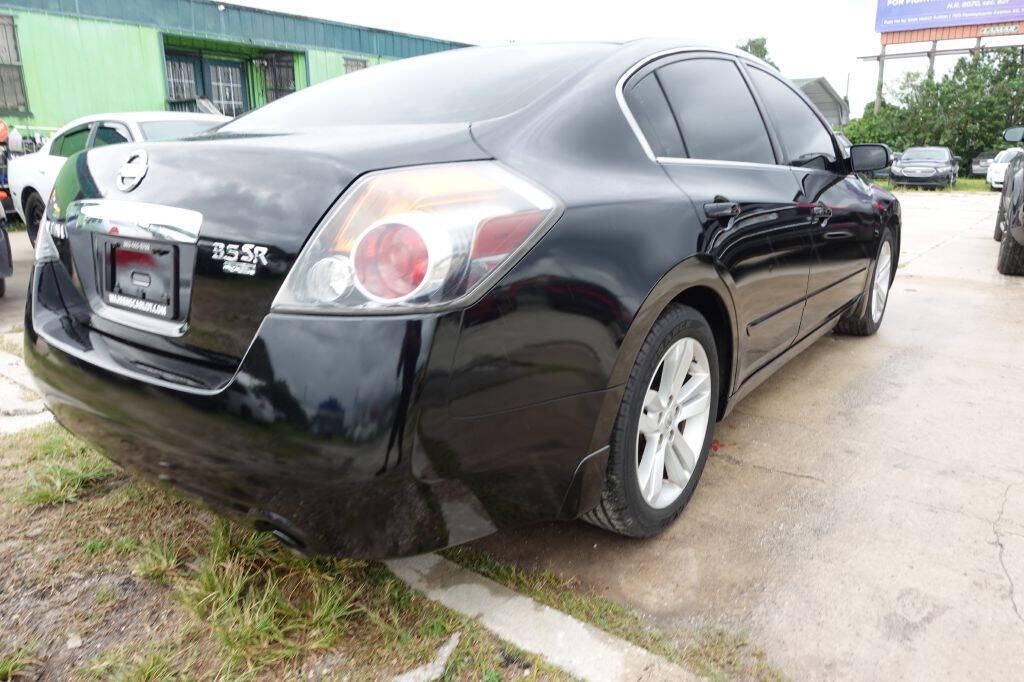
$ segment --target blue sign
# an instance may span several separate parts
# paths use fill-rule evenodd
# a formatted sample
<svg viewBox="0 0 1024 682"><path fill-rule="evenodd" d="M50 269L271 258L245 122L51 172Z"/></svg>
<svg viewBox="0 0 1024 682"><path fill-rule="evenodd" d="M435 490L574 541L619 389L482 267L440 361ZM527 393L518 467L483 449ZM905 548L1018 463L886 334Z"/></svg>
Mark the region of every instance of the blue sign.
<svg viewBox="0 0 1024 682"><path fill-rule="evenodd" d="M882 33L931 28L1014 22L1024 22L1024 0L878 0L876 31Z"/></svg>

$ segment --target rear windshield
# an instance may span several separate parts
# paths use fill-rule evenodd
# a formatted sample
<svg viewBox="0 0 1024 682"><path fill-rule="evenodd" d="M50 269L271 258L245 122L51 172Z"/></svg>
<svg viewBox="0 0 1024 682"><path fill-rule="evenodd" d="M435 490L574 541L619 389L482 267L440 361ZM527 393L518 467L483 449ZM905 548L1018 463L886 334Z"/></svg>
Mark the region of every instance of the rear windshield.
<svg viewBox="0 0 1024 682"><path fill-rule="evenodd" d="M344 125L472 122L498 117L517 111L540 97L566 79L610 52L615 46L604 44L561 44L536 46L459 49L398 61L357 71L299 91L236 119L222 128L224 132L282 131Z"/></svg>
<svg viewBox="0 0 1024 682"><path fill-rule="evenodd" d="M220 121L196 120L170 120L166 121L152 121L138 123L146 141L159 141L172 140L195 136L205 132L220 124Z"/></svg>
<svg viewBox="0 0 1024 682"><path fill-rule="evenodd" d="M948 150L939 148L911 148L906 150L903 156L903 161L946 161L950 159L950 154Z"/></svg>

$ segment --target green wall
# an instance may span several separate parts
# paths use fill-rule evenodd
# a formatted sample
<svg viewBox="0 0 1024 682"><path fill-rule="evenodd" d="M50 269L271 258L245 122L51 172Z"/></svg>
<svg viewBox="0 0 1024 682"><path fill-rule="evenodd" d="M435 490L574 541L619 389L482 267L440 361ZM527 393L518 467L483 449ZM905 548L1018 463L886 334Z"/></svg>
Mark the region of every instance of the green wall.
<svg viewBox="0 0 1024 682"><path fill-rule="evenodd" d="M345 57L366 60L369 67L392 60L364 54L336 52L316 49L310 49L308 53L310 77L312 84L318 83L345 74L344 61Z"/></svg>
<svg viewBox="0 0 1024 682"><path fill-rule="evenodd" d="M156 29L128 24L63 17L54 15L16 11L14 15L22 61L27 99L31 116L4 115L3 119L10 123L57 128L80 116L105 112L165 109L164 67L159 33Z"/></svg>
<svg viewBox="0 0 1024 682"><path fill-rule="evenodd" d="M271 48L253 44L237 43L185 35L161 35L160 29L140 25L13 9L1 9L14 15L30 115L0 114L8 124L43 132L63 126L74 118L97 113L127 111L162 111L167 109L163 46L232 57L256 57ZM296 89L344 74L344 57L364 59L372 66L392 59L375 55L312 48L294 50ZM265 78L262 70L249 64L246 68L246 80L253 103L258 106L265 102Z"/></svg>

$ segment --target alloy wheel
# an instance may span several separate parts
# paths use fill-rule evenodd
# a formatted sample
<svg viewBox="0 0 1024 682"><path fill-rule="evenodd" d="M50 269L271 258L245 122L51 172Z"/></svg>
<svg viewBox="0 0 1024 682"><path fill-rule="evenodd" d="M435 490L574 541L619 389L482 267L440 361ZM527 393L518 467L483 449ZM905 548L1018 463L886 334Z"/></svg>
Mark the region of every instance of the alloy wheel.
<svg viewBox="0 0 1024 682"><path fill-rule="evenodd" d="M892 263L892 252L890 243L887 239L882 245L877 261L874 277L871 306L872 306L872 319L876 324L880 322L885 309L890 286Z"/></svg>
<svg viewBox="0 0 1024 682"><path fill-rule="evenodd" d="M708 355L702 344L692 338L683 338L673 344L662 357L653 375L646 393L637 431L636 454L636 472L640 490L646 503L654 509L664 509L676 501L683 492L692 476L703 450L711 413L711 379Z"/></svg>

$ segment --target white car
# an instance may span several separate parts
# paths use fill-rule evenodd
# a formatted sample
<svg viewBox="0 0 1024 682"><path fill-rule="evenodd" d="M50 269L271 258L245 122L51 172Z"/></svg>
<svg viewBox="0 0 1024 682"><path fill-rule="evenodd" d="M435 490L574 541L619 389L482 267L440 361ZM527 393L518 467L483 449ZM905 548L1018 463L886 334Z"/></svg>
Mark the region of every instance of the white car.
<svg viewBox="0 0 1024 682"><path fill-rule="evenodd" d="M986 176L986 181L992 190L1001 190L1003 186L1007 169L1011 161L1018 156L1024 153L1024 148L1016 147L1006 149L1000 152L989 165Z"/></svg>
<svg viewBox="0 0 1024 682"><path fill-rule="evenodd" d="M75 153L98 146L130 142L171 140L197 135L230 120L229 117L197 113L169 112L135 112L91 115L74 120L59 130L35 153L12 158L8 166L8 182L14 208L26 226L30 240L34 244L38 226L57 175L67 158Z"/></svg>

